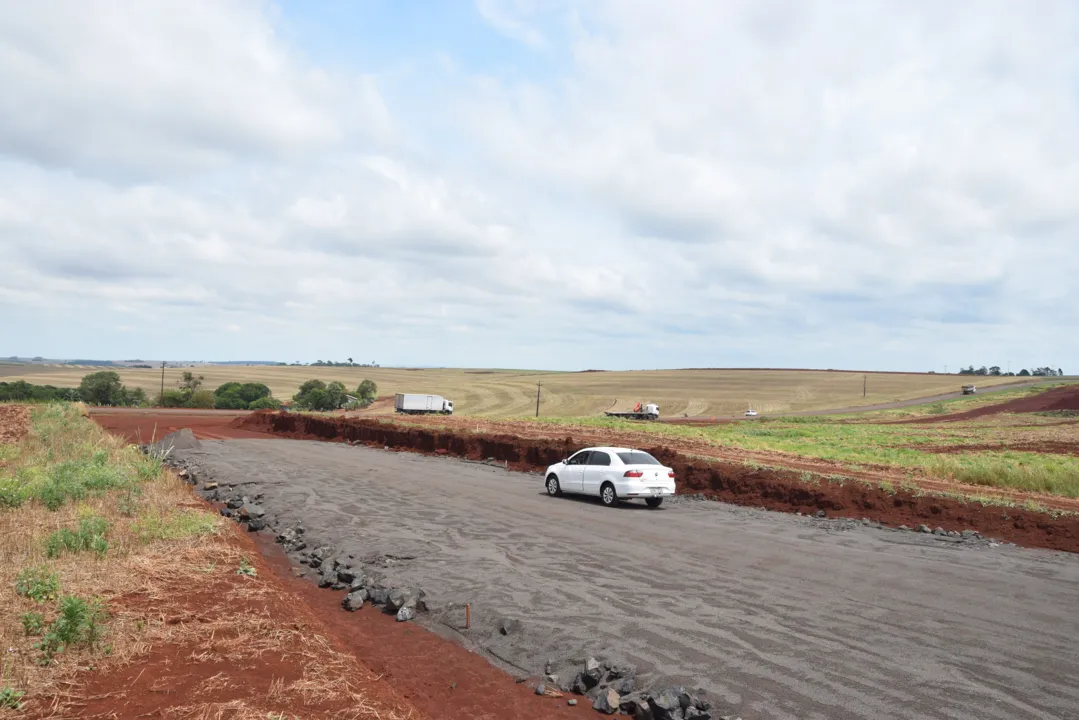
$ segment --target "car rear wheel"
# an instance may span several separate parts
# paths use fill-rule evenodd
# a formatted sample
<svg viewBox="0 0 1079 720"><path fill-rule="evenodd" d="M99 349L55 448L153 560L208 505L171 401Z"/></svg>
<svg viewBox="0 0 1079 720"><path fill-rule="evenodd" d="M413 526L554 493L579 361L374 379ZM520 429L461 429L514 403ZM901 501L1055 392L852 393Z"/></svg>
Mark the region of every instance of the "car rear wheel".
<svg viewBox="0 0 1079 720"><path fill-rule="evenodd" d="M557 476L553 474L547 477L546 487L547 491L550 496L558 496L562 494Z"/></svg>
<svg viewBox="0 0 1079 720"><path fill-rule="evenodd" d="M660 506L663 501L663 497L650 497L646 499L646 503L648 507L652 508L656 508Z"/></svg>
<svg viewBox="0 0 1079 720"><path fill-rule="evenodd" d="M604 505L610 507L616 506L618 503L618 498L613 484L608 482L603 485L601 489L601 499Z"/></svg>

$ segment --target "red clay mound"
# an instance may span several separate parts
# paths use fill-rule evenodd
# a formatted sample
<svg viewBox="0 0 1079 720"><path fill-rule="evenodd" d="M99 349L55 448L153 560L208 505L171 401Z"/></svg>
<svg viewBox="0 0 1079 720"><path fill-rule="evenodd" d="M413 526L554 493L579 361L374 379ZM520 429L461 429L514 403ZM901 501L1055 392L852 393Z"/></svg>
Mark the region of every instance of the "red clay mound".
<svg viewBox="0 0 1079 720"><path fill-rule="evenodd" d="M869 517L890 526L925 524L950 530L976 529L986 535L1006 539L1023 545L1079 552L1079 516L1053 517L1047 514L898 491L892 493L857 482L807 484L793 471L754 469L741 464L703 461L664 447L654 447L647 450L676 471L680 494L700 493L733 504L789 512L811 513L821 510L832 516ZM286 437L344 442L480 460L495 459L516 470L541 471L582 446L570 436L559 440L520 438L510 435L479 435L436 429L406 427L371 419L330 419L311 416L263 412L248 417L237 423L247 430L269 432Z"/></svg>
<svg viewBox="0 0 1079 720"><path fill-rule="evenodd" d="M922 418L903 422L914 424L962 421L1000 413L1023 413L1061 411L1068 410L1079 411L1079 385L1071 385L1054 389L1038 394L998 404L991 405L960 413Z"/></svg>

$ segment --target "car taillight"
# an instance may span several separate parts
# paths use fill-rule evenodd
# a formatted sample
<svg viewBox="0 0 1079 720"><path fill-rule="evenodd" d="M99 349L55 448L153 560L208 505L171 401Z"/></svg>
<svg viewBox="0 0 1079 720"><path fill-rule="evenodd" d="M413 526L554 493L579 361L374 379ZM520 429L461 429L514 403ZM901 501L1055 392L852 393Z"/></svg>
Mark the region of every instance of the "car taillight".
<svg viewBox="0 0 1079 720"><path fill-rule="evenodd" d="M668 474L669 478L673 478L672 479L675 477L675 473L672 471L671 470Z"/></svg>
<svg viewBox="0 0 1079 720"><path fill-rule="evenodd" d="M638 470L629 470L624 473L624 477L631 478L638 478L643 477L643 472Z"/></svg>

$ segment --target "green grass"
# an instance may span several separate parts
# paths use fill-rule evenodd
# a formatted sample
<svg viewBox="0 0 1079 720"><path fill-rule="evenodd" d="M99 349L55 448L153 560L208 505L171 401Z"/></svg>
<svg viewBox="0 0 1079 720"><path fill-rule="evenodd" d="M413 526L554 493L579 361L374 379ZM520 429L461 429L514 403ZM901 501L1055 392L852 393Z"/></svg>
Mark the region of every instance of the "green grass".
<svg viewBox="0 0 1079 720"><path fill-rule="evenodd" d="M143 542L184 539L217 532L218 522L216 517L205 512L187 509L166 514L147 514L139 517L132 525L133 532Z"/></svg>
<svg viewBox="0 0 1079 720"><path fill-rule="evenodd" d="M0 709L8 709L16 711L21 710L22 706L21 699L25 693L16 690L7 685L0 689Z"/></svg>
<svg viewBox="0 0 1079 720"><path fill-rule="evenodd" d="M21 621L26 635L30 636L40 635L45 626L45 618L40 612L34 611L28 611L21 616Z"/></svg>
<svg viewBox="0 0 1079 720"><path fill-rule="evenodd" d="M93 647L100 638L104 628L105 612L100 602L69 595L61 598L59 604L59 615L48 627L41 641L36 644L36 648L41 652L40 660L41 664L48 664L56 654L63 652L68 647Z"/></svg>
<svg viewBox="0 0 1079 720"><path fill-rule="evenodd" d="M133 447L117 452L103 445L100 432L84 419L75 405L55 403L33 408L31 415L31 435L18 456L12 455L0 469L0 509L17 507L36 500L50 510L56 510L68 503L103 494L109 490L133 488L158 476L162 468L162 460L143 454Z"/></svg>
<svg viewBox="0 0 1079 720"><path fill-rule="evenodd" d="M58 575L44 566L34 566L23 569L18 575L15 582L14 588L17 595L28 598L38 603L43 603L55 599L59 592L60 584Z"/></svg>
<svg viewBox="0 0 1079 720"><path fill-rule="evenodd" d="M774 451L838 462L846 466L885 466L908 469L930 475L983 486L1010 488L1079 498L1079 457L1028 452L986 450L949 454L922 451L918 446L933 446L1006 443L1016 429L972 422L931 425L877 424L827 416L771 419L701 427L632 422L608 418L546 418L536 421L572 427L606 428L655 434L657 445L663 437L683 438L700 441L715 446L757 451Z"/></svg>
<svg viewBox="0 0 1079 720"><path fill-rule="evenodd" d="M73 530L65 528L56 531L49 535L46 541L46 553L49 558L55 558L66 552L71 553L77 553L85 551L92 551L99 556L104 556L108 549L108 542L105 537L109 529L109 523L104 518L97 516L91 516L80 519L77 529Z"/></svg>

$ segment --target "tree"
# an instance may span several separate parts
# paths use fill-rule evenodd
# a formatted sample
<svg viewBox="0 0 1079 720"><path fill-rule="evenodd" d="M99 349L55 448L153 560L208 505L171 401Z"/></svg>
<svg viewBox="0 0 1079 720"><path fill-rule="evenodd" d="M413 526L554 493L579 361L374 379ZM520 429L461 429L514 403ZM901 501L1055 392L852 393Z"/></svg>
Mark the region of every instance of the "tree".
<svg viewBox="0 0 1079 720"><path fill-rule="evenodd" d="M1063 376L1064 374L1062 369L1058 368L1057 372L1058 376L1064 377Z"/></svg>
<svg viewBox="0 0 1079 720"><path fill-rule="evenodd" d="M245 383L240 387L239 392L240 396L245 402L249 404L262 398L271 396L271 391L269 387L261 383Z"/></svg>
<svg viewBox="0 0 1079 720"><path fill-rule="evenodd" d="M182 390L193 392L199 389L204 379L203 375L195 376L191 371L183 371L180 386Z"/></svg>
<svg viewBox="0 0 1079 720"><path fill-rule="evenodd" d="M974 369L973 364L967 368L960 368L958 375L974 375L977 373Z"/></svg>
<svg viewBox="0 0 1079 720"><path fill-rule="evenodd" d="M299 390L293 397L294 405L300 409L319 411L327 411L339 409L344 406L347 401L346 390L342 383L335 381L327 384L319 380L310 380L302 384Z"/></svg>
<svg viewBox="0 0 1079 720"><path fill-rule="evenodd" d="M1031 376L1031 374L1028 370L1024 368L1018 374L1018 376L1023 377L1027 377Z"/></svg>
<svg viewBox="0 0 1079 720"><path fill-rule="evenodd" d="M354 364L353 362L353 358L352 357L348 357L350 358L347 358L347 361L350 366Z"/></svg>
<svg viewBox="0 0 1079 720"><path fill-rule="evenodd" d="M125 399L123 386L119 376L115 371L102 371L85 375L79 386L79 395L87 404L104 406L123 405Z"/></svg>
<svg viewBox="0 0 1079 720"><path fill-rule="evenodd" d="M1001 370L999 366L993 366L989 368L989 376L1001 376Z"/></svg>
<svg viewBox="0 0 1079 720"><path fill-rule="evenodd" d="M259 410L263 409L278 410L281 406L281 402L271 396L267 396L258 399L250 403L249 408L251 410Z"/></svg>
<svg viewBox="0 0 1079 720"><path fill-rule="evenodd" d="M369 379L364 379L358 386L354 394L357 399L357 406L362 408L370 405L377 397L377 386L375 382Z"/></svg>
<svg viewBox="0 0 1079 720"><path fill-rule="evenodd" d="M982 367L974 372L975 375L982 376L988 375L988 369L984 366L982 366Z"/></svg>
<svg viewBox="0 0 1079 720"><path fill-rule="evenodd" d="M194 408L212 409L215 407L216 399L213 393L207 389L198 389L191 393L187 398L183 407Z"/></svg>

